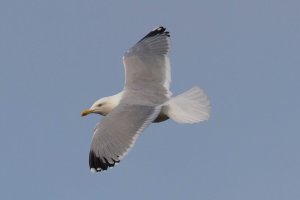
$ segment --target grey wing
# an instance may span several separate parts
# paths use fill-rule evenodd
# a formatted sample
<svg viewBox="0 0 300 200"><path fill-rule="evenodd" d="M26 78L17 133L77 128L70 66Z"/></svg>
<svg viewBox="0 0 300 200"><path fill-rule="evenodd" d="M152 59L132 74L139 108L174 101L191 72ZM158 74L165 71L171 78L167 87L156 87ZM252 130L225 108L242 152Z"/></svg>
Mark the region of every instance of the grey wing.
<svg viewBox="0 0 300 200"><path fill-rule="evenodd" d="M100 171L105 170L109 167L113 167L117 163L125 156L128 151L134 144L137 137L157 116L160 111L159 107L144 106L138 105L132 105L120 104L99 123L97 125L95 129L92 141L89 157L89 163L91 171Z"/></svg>
<svg viewBox="0 0 300 200"><path fill-rule="evenodd" d="M123 60L125 71L125 86L124 91L130 91L131 96L136 94L134 93L139 93L140 98L135 100L137 104L145 103L145 101L149 101L154 104L160 104L164 102L171 96L170 87L171 76L170 63L168 55L169 47L170 43L169 34L164 27L158 27L152 31L143 38L135 45L126 52L123 58ZM141 95L139 91L143 91Z"/></svg>

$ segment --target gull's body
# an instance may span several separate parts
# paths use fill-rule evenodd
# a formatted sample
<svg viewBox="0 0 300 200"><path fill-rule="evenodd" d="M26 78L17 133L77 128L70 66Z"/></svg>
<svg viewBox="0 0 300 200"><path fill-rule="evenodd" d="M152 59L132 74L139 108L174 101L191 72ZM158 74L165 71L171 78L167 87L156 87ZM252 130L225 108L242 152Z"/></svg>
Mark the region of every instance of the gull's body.
<svg viewBox="0 0 300 200"><path fill-rule="evenodd" d="M153 122L160 122L170 118L179 123L194 123L207 120L210 114L210 106L208 98L203 91L199 87L195 87L177 96L173 97L169 89L171 80L170 64L168 56L170 34L162 27L158 27L152 31L126 52L123 58L125 73L125 83L124 90L118 94L97 100L90 108L82 113L83 116L92 113L97 113L105 116L101 122L96 125L90 152L89 163L92 171L101 171L113 166L120 161L132 146L140 133Z"/></svg>

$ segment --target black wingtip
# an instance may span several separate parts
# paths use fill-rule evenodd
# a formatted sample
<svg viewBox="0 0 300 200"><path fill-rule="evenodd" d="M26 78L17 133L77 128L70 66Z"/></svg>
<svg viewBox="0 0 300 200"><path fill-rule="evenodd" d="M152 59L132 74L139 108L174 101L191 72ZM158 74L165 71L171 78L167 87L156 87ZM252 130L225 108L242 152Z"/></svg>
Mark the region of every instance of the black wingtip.
<svg viewBox="0 0 300 200"><path fill-rule="evenodd" d="M116 163L119 163L119 161L116 161L112 159L110 160L113 160L113 163L109 163L107 159L105 158L103 158L97 157L93 151L90 151L89 156L89 165L92 172L98 172L106 170L109 168L114 167Z"/></svg>
<svg viewBox="0 0 300 200"><path fill-rule="evenodd" d="M150 34L157 35L164 35L170 37L170 34L167 30L166 32L166 28L162 26L158 26L152 30L148 35Z"/></svg>
<svg viewBox="0 0 300 200"><path fill-rule="evenodd" d="M147 38L152 37L157 35L161 35L165 36L170 37L170 34L167 30L166 32L166 28L162 26L158 26L155 28L144 37L139 41L141 41Z"/></svg>

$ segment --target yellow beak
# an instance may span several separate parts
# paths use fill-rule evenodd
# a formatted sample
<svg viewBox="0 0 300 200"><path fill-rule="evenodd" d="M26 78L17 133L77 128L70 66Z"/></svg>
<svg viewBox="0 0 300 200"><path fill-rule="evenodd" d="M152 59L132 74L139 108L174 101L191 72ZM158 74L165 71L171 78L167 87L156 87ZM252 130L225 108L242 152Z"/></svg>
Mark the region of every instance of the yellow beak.
<svg viewBox="0 0 300 200"><path fill-rule="evenodd" d="M85 116L93 112L93 110L87 109L88 110L84 110L81 114L81 116Z"/></svg>

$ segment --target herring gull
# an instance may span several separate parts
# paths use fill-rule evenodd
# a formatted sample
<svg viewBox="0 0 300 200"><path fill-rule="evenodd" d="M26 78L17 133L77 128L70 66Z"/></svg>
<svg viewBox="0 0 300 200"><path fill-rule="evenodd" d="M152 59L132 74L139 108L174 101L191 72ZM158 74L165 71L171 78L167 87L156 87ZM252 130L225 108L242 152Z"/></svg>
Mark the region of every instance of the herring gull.
<svg viewBox="0 0 300 200"><path fill-rule="evenodd" d="M82 112L81 115L85 116L91 113L96 113L105 116L96 126L93 136L89 157L89 165L92 172L97 172L105 170L113 166L123 158L134 144L139 134L153 122L161 122L170 118L178 123L197 123L208 119L210 115L210 102L203 90L196 86L185 92L173 98L169 88L171 80L170 63L168 55L170 44L170 34L164 27L158 26L139 41L124 54L123 60L125 72L125 85L123 91L115 95L102 98L98 100L88 109Z"/></svg>

